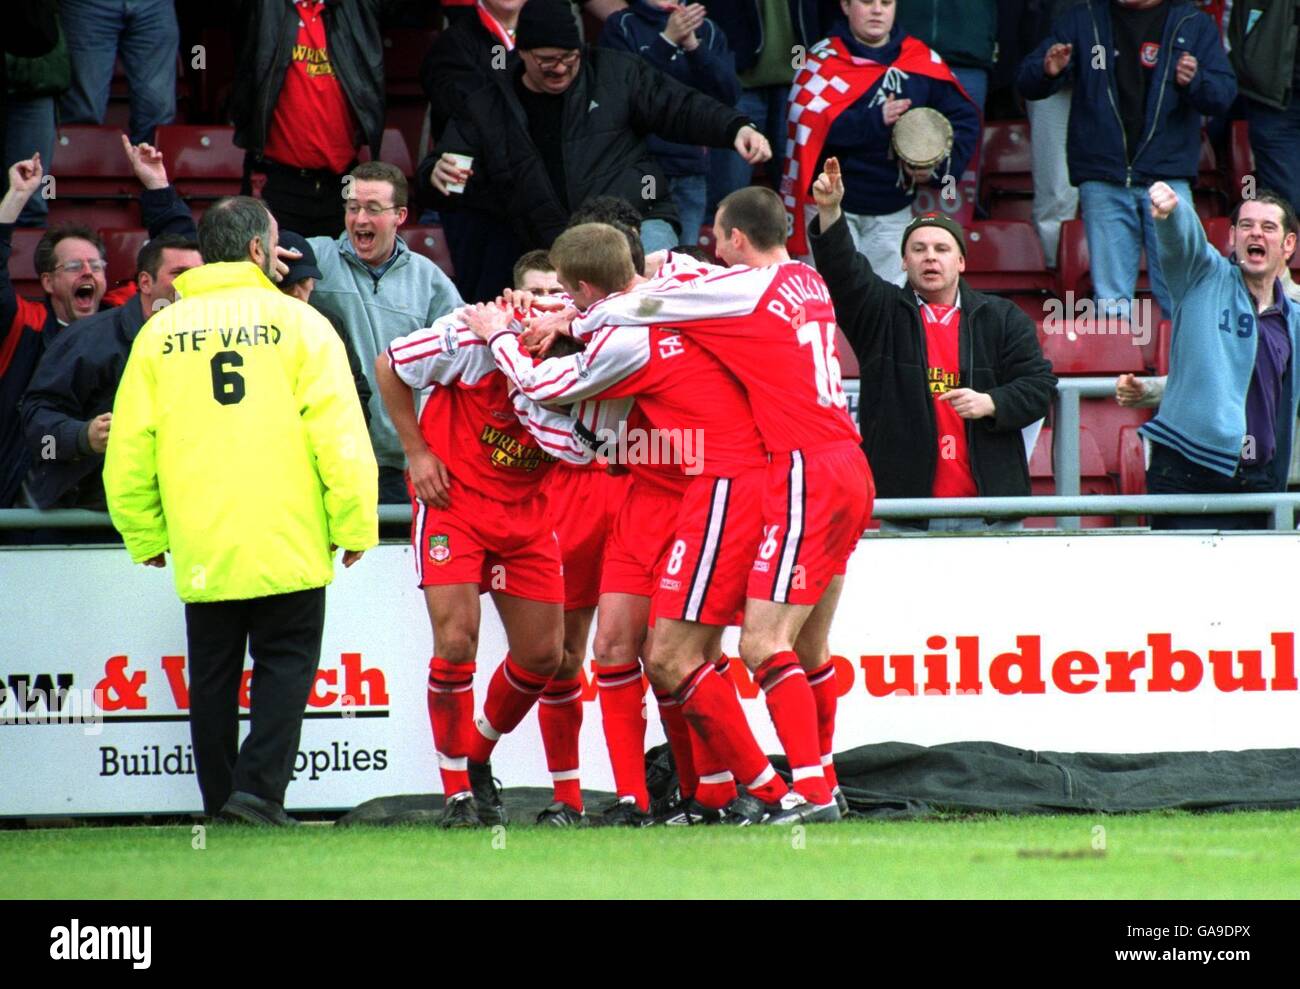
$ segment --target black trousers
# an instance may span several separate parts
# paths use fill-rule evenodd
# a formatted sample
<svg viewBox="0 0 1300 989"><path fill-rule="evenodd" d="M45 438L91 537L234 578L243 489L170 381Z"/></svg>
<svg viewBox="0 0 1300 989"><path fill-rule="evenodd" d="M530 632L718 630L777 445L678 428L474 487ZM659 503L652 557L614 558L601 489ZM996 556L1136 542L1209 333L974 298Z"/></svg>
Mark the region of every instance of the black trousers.
<svg viewBox="0 0 1300 989"><path fill-rule="evenodd" d="M319 663L324 619L325 591L324 587L261 598L185 605L190 679L190 725L198 780L206 813L215 815L235 789L282 804L298 748L304 711ZM250 734L239 747L239 688L246 653L254 658L250 695Z"/></svg>
<svg viewBox="0 0 1300 989"><path fill-rule="evenodd" d="M1152 444L1151 462L1147 470L1147 490L1149 494L1205 494L1268 493L1280 491L1270 465L1240 466L1234 476L1228 477L1194 462L1164 444L1156 442ZM1273 526L1269 513L1234 514L1178 515L1155 515L1151 517L1152 529L1175 530L1186 529L1219 530L1268 529Z"/></svg>
<svg viewBox="0 0 1300 989"><path fill-rule="evenodd" d="M309 172L292 168L264 159L246 162L246 169L265 174L266 180L262 190L262 199L282 229L293 231L305 237L320 236L337 237L344 229L343 174L336 175L326 172ZM251 191L251 180L245 179L245 193Z"/></svg>

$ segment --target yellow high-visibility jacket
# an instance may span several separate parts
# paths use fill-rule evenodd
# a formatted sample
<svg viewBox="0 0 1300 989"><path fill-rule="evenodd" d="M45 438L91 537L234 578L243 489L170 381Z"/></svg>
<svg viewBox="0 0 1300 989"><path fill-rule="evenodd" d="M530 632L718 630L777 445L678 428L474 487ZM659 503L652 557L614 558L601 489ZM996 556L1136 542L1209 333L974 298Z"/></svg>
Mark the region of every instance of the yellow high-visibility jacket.
<svg viewBox="0 0 1300 989"><path fill-rule="evenodd" d="M327 320L308 305L281 293L252 262L211 263L185 272L174 281L178 299L148 320L135 340L116 396L103 476L110 514L133 560L139 563L170 549L178 594L186 603L246 599L324 586L334 578L331 545L362 551L378 543L376 463L341 339Z"/></svg>

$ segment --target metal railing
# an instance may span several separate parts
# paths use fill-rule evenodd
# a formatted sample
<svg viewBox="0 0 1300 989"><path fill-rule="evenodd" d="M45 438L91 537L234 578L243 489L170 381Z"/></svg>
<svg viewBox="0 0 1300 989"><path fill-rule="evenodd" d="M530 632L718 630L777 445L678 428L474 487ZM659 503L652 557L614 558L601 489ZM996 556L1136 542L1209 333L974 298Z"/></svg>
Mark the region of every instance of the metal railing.
<svg viewBox="0 0 1300 989"><path fill-rule="evenodd" d="M1081 516L1106 516L1129 517L1174 514L1270 514L1272 529L1295 531L1295 514L1300 507L1300 493L1193 495L1080 495L1080 398L1107 398L1114 395L1115 377L1061 378L1057 390L1053 455L1056 495L1046 496L983 498L917 498L877 500L872 515L883 521L900 522L933 518L982 518L1010 520L1032 517L1057 517L1062 530L1078 530ZM0 530L47 529L108 529L112 526L108 514L81 510L40 511L27 509L0 510ZM378 511L381 525L409 525L412 511L403 505L381 505ZM853 378L844 382L851 413L857 418L858 382Z"/></svg>

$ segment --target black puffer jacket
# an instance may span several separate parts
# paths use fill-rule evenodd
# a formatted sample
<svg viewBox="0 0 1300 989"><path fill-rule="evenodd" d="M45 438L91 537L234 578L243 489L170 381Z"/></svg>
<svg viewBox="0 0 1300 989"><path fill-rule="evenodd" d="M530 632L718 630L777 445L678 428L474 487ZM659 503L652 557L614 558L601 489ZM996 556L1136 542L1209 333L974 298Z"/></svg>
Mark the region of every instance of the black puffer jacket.
<svg viewBox="0 0 1300 989"><path fill-rule="evenodd" d="M822 234L819 219L810 226L812 251L818 269L829 289L839 325L852 345L860 365L859 426L879 497L930 497L938 453L937 428L927 378L928 363L923 325L913 289L883 281L855 248L846 222L842 218ZM971 470L980 496L1025 496L1031 489L1021 430L1047 414L1057 381L1043 355L1031 320L1007 299L976 292L963 282L960 286L961 316L959 339L960 385L989 394L996 406L995 416L966 422Z"/></svg>
<svg viewBox="0 0 1300 989"><path fill-rule="evenodd" d="M230 101L230 116L235 128L234 140L237 145L259 155L265 144L274 110L298 35L298 17L294 4L285 0L239 0L235 5L237 62ZM396 4L391 0L325 0L325 27L331 62L345 95L360 125L362 141L378 159L385 116L385 84L381 20Z"/></svg>
<svg viewBox="0 0 1300 989"><path fill-rule="evenodd" d="M617 195L640 207L644 219L659 218L680 225L664 174L646 146L645 135L652 133L674 141L727 149L748 120L744 114L666 76L638 57L611 50L587 47L576 79L564 95L563 161L567 201L575 208L597 195ZM466 99L444 131L437 150L420 164L418 185L438 208L484 212L512 225L523 249L547 247L565 228L569 215L553 188L544 161L529 134L528 123L512 84L485 86ZM473 174L463 195L439 196L429 184L429 176L441 153L459 153L474 156Z"/></svg>

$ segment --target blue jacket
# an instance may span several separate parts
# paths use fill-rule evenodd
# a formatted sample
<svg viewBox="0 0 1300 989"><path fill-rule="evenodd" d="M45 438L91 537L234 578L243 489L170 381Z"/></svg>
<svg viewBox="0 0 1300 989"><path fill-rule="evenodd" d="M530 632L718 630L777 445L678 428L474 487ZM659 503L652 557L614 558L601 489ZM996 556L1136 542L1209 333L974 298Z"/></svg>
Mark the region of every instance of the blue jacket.
<svg viewBox="0 0 1300 989"><path fill-rule="evenodd" d="M1255 365L1258 336L1255 301L1247 289L1240 268L1209 245L1192 204L1183 200L1168 218L1155 224L1161 267L1175 304L1169 378L1156 416L1139 429L1140 434L1172 448L1194 462L1230 477L1237 469L1246 432L1246 399ZM1272 463L1279 491L1286 488L1293 429L1300 400L1300 376L1294 373L1300 350L1300 308L1282 297L1293 354L1283 382L1283 394L1290 394L1290 404L1279 402L1276 427L1277 447Z"/></svg>
<svg viewBox="0 0 1300 989"><path fill-rule="evenodd" d="M120 306L75 321L48 346L22 400L22 426L33 463L27 479L28 492L38 508L73 507L106 511L102 479L104 456L90 449L88 434L91 419L112 410L116 391L134 340L146 320L138 294Z"/></svg>
<svg viewBox="0 0 1300 989"><path fill-rule="evenodd" d="M956 86L921 75L902 76L887 72L862 98L840 113L830 128L827 140L813 177L820 173L825 159L835 155L840 161L846 193L842 208L847 213L863 215L885 215L910 207L915 194L900 182L899 162L891 153L891 127L885 127L881 106L874 101L886 84L896 80L898 86L891 90L896 98L910 99L913 107L929 107L942 113L951 122L954 133L950 164L946 173L942 163L937 167L934 182L940 184L945 174L961 177L974 152L980 131L979 111ZM833 34L843 40L850 54L889 64L897 58L906 34L896 25L888 44L882 49L870 49L853 38L846 21L839 24Z"/></svg>
<svg viewBox="0 0 1300 989"><path fill-rule="evenodd" d="M739 98L740 88L726 37L713 20L706 19L696 34L699 43L694 51L689 52L670 43L662 35L670 15L669 11L654 7L642 0L632 0L628 9L615 13L608 18L599 40L600 46L638 55L665 74L730 106L735 106ZM674 143L652 135L647 137L647 148L659 162L668 177L706 174L708 170L708 149L702 146Z"/></svg>
<svg viewBox="0 0 1300 989"><path fill-rule="evenodd" d="M1026 99L1045 99L1070 82L1073 86L1067 153L1071 184L1077 185L1089 180L1143 186L1169 179L1195 180L1199 166L1201 117L1224 114L1236 97L1236 80L1212 20L1186 0L1172 0L1147 102L1144 137L1129 166L1124 129L1115 95L1114 52L1110 0L1094 0L1065 12L1040 45L1021 62L1016 85ZM1046 77L1043 66L1045 52L1055 43L1068 43L1075 47L1069 67L1054 79ZM1189 87L1179 87L1175 79L1175 65L1184 51L1195 56L1199 68ZM1106 70L1093 69L1095 45L1106 55Z"/></svg>

